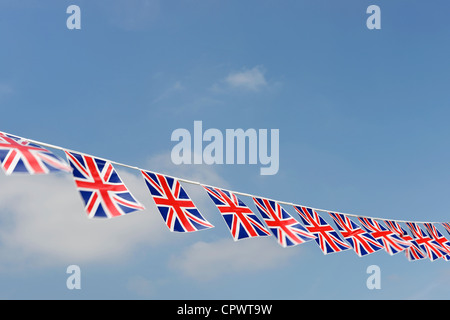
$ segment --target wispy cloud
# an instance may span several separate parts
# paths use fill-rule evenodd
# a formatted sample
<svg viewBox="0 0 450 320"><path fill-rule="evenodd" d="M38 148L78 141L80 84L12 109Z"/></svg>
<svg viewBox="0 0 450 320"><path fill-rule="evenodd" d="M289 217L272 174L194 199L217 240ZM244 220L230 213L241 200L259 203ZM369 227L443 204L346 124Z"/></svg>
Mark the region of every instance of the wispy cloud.
<svg viewBox="0 0 450 320"><path fill-rule="evenodd" d="M207 219L215 224L218 229L215 234L226 234L227 237L211 242L199 241L181 249L181 253L170 257L169 267L180 272L183 276L207 281L226 274L243 274L254 271L272 269L288 263L291 258L299 254L298 250L283 250L272 237L253 239L248 239L237 242L233 241L218 210L213 205L202 187L184 184L189 194L199 208L211 209L204 212ZM229 184L213 167L206 165L184 165L177 166L171 163L169 153L152 158L148 163L149 168L159 172L203 183L225 188L229 188Z"/></svg>
<svg viewBox="0 0 450 320"><path fill-rule="evenodd" d="M169 232L160 215L140 174L120 167L116 167L122 179L132 193L145 207L144 211L131 213L125 216L108 219L88 219L83 207L83 203L70 174L38 176L17 175L11 176L0 175L1 190L0 199L0 271L25 270L38 267L51 267L72 264L99 264L126 261L142 246L155 246L164 245L178 239ZM225 181L210 167L186 167L167 164L170 155L160 154L149 158L148 169L162 172L171 175L225 186ZM211 205L201 186L188 186L189 194L197 205ZM146 291L148 288L139 287L138 290ZM135 288L135 284L131 283L130 287Z"/></svg>
<svg viewBox="0 0 450 320"><path fill-rule="evenodd" d="M139 244L145 244L149 245L163 242L165 232L151 203L143 202L147 209L142 212L132 213L126 216L105 220L88 219L84 211L81 198L75 188L74 183L70 175L51 175L47 176L18 176L0 177L2 188L0 196L0 210L2 214L0 218L0 271L55 266L63 264L106 263L112 261L119 261L130 255ZM148 194L139 177L127 172L120 172L121 176L127 185L139 199L147 200Z"/></svg>
<svg viewBox="0 0 450 320"><path fill-rule="evenodd" d="M185 88L180 81L176 81L174 84L169 87L158 96L151 102L152 104L161 102L162 101L173 96L175 94L185 90Z"/></svg>
<svg viewBox="0 0 450 320"><path fill-rule="evenodd" d="M157 291L157 286L150 280L142 276L133 276L128 280L127 284L127 288L130 292L139 296L143 298L151 298L155 296Z"/></svg>
<svg viewBox="0 0 450 320"><path fill-rule="evenodd" d="M218 172L216 168L210 165L203 164L201 165L176 165L171 161L171 152L165 152L151 157L146 163L146 166L151 170L157 171L157 172L185 179L225 188L229 187L227 182Z"/></svg>
<svg viewBox="0 0 450 320"><path fill-rule="evenodd" d="M448 290L450 283L450 272L448 269L444 269L434 275L434 279L426 282L423 286L420 291L415 292L410 296L406 299L414 300L433 299L447 299L449 290Z"/></svg>

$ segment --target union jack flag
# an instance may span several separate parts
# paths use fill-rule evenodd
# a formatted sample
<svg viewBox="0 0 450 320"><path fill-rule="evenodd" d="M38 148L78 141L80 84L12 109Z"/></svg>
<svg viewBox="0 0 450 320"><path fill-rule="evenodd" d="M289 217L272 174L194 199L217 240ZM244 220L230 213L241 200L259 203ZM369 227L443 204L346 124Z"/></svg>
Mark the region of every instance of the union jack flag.
<svg viewBox="0 0 450 320"><path fill-rule="evenodd" d="M447 261L449 261L450 259L450 241L444 237L436 227L434 224L430 223L424 223L424 225L426 229L429 236L433 239L439 244L439 248L438 249L443 253L443 257L442 258Z"/></svg>
<svg viewBox="0 0 450 320"><path fill-rule="evenodd" d="M262 236L270 236L270 234L255 214L233 193L222 189L205 186L203 186L209 195L211 199L221 213L235 241L246 238Z"/></svg>
<svg viewBox="0 0 450 320"><path fill-rule="evenodd" d="M254 202L263 219L272 233L276 238L279 244L284 247L293 246L315 239L316 237L310 233L296 220L277 202L262 198L253 197Z"/></svg>
<svg viewBox="0 0 450 320"><path fill-rule="evenodd" d="M408 248L411 244L401 238L394 232L385 227L372 218L364 217L358 217L359 220L367 231L371 233L372 237L376 239L385 249L388 254L393 255L404 250Z"/></svg>
<svg viewBox="0 0 450 320"><path fill-rule="evenodd" d="M110 218L124 215L136 211L145 209L141 204L137 202L122 181L110 162L90 156L67 151L65 151L68 160L73 170L72 171L77 188L84 202L86 211L89 218Z"/></svg>
<svg viewBox="0 0 450 320"><path fill-rule="evenodd" d="M405 254L409 261L420 260L426 258L426 255L418 245L417 243L397 221L389 220L384 220L385 224L390 230L394 232L402 239L410 243L410 247L405 250Z"/></svg>
<svg viewBox="0 0 450 320"><path fill-rule="evenodd" d="M369 233L364 230L354 222L346 215L338 213L328 212L334 220L341 234L344 238L353 248L357 255L361 257L375 252L383 248L383 246L379 244L379 242L372 237L370 233Z"/></svg>
<svg viewBox="0 0 450 320"><path fill-rule="evenodd" d="M55 171L61 171L70 172L70 166L60 158L55 155L46 149L25 139L1 132L0 133L0 160L2 168L7 175L14 173L45 174Z"/></svg>
<svg viewBox="0 0 450 320"><path fill-rule="evenodd" d="M170 231L175 232L193 232L214 227L201 214L177 179L160 174L142 170L141 172L158 209L161 215Z"/></svg>
<svg viewBox="0 0 450 320"><path fill-rule="evenodd" d="M446 230L450 235L450 223L446 222L447 223L441 223L441 224Z"/></svg>
<svg viewBox="0 0 450 320"><path fill-rule="evenodd" d="M315 211L309 208L297 206L294 206L295 209L299 214L307 230L311 233L316 236L315 240L324 254L334 253L346 250L351 248L349 245L342 241L337 232Z"/></svg>
<svg viewBox="0 0 450 320"><path fill-rule="evenodd" d="M444 253L440 249L439 243L435 240L430 237L426 235L425 231L416 223L410 222L406 222L413 235L419 247L425 252L427 257L432 261L443 257Z"/></svg>

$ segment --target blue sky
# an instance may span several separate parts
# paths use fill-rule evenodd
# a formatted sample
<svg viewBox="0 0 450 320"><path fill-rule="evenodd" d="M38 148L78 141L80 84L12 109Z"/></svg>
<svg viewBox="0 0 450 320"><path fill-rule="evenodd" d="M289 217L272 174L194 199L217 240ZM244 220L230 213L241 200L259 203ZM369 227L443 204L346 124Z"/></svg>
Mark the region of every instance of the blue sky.
<svg viewBox="0 0 450 320"><path fill-rule="evenodd" d="M0 87L1 131L7 132L147 169L270 198L354 214L403 220L450 221L448 127L450 96L448 1L322 1L160 1L156 0L108 1L0 1ZM185 186L203 214L216 228L192 234L177 234L168 232L138 172L122 168L116 168L135 196L147 207L145 211L106 221L87 220L70 175L34 177L0 175L0 297L4 299L431 299L449 299L450 272L445 261L409 262L402 253L392 256L381 251L361 259L351 251L324 256L313 241L293 248L281 248L273 238L233 241L217 209L199 186ZM260 165L173 165L170 158L172 132L178 128L193 129L194 120L202 120L204 129L280 129L280 167L277 175L260 176ZM66 267L73 264L80 265L82 290L66 289ZM381 7L381 31L366 28L367 7L373 3ZM81 30L66 29L67 7L73 3L81 8ZM368 290L366 267L376 264L381 270L381 290ZM255 210L248 197L241 199Z"/></svg>

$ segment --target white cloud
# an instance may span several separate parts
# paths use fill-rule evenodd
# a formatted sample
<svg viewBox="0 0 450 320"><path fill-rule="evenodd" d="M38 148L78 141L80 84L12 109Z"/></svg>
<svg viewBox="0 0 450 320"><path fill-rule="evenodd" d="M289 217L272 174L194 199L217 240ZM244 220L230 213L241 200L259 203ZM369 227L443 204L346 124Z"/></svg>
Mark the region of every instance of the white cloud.
<svg viewBox="0 0 450 320"><path fill-rule="evenodd" d="M231 238L225 239L210 243L202 242L198 242L187 248L184 253L178 256L173 256L171 260L171 267L180 271L187 276L200 280L206 281L220 276L226 274L244 273L275 268L283 265L287 263L291 257L297 256L300 253L294 248L283 248L278 245L272 236L267 238L251 239L247 239L235 242Z"/></svg>
<svg viewBox="0 0 450 320"><path fill-rule="evenodd" d="M142 276L133 276L128 280L127 285L127 289L131 292L143 298L150 298L155 296L157 291L156 289L157 287L152 281Z"/></svg>
<svg viewBox="0 0 450 320"><path fill-rule="evenodd" d="M179 271L185 276L202 280L208 280L224 274L235 274L275 268L288 262L291 257L298 256L299 252L297 248L286 249L279 246L273 237L267 237L255 239L247 239L235 242L229 233L222 218L203 189L198 186L193 186L187 190L198 206L211 208L215 215L208 210L206 218L214 218L218 229L215 234L220 236L226 233L227 237L213 242L199 241L183 249L181 253L171 257L169 264L170 267ZM219 187L229 188L228 183L209 165L182 165L178 166L171 163L170 154L166 153L152 158L148 163L149 168L159 172ZM184 183L185 188L191 186Z"/></svg>
<svg viewBox="0 0 450 320"><path fill-rule="evenodd" d="M229 86L233 88L238 88L251 91L258 91L267 86L268 84L265 78L265 72L264 68L260 66L257 66L251 69L245 69L241 71L237 72L233 72L228 75L225 79L225 83Z"/></svg>
<svg viewBox="0 0 450 320"><path fill-rule="evenodd" d="M75 264L121 262L132 256L140 246L154 246L165 245L179 241L166 227L153 201L140 173L116 167L123 181L138 201L147 208L143 211L131 213L125 216L108 219L88 219L83 207L83 203L70 174L37 176L20 175L0 176L0 271ZM148 162L150 170L162 170L171 175L225 186L225 182L211 167L197 166L183 167L167 164L170 155L155 155ZM188 192L197 205L210 205L210 201L203 189L199 186L188 185Z"/></svg>
<svg viewBox="0 0 450 320"><path fill-rule="evenodd" d="M34 267L53 266L63 264L76 264L118 261L128 256L140 244L152 245L162 242L166 232L155 207L145 201L148 197L148 192L140 179L136 176L127 172L120 172L121 177L132 192L147 208L145 211L132 213L126 216L105 220L88 219L83 208L83 203L70 175L26 176L12 176L0 178L0 215L0 270Z"/></svg>

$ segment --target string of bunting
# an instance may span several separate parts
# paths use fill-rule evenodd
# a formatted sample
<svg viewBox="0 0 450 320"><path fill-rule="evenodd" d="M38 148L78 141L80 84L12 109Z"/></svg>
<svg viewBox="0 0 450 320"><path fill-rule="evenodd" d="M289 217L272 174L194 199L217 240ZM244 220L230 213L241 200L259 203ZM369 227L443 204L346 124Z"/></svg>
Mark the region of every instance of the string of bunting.
<svg viewBox="0 0 450 320"><path fill-rule="evenodd" d="M209 229L214 227L200 212L181 184L186 183L201 186L206 192L221 214L235 241L247 238L273 236L282 247L290 247L314 240L324 254L353 250L360 257L382 250L391 255L404 252L409 261L428 259L432 261L442 258L446 261L450 260L450 243L436 227L441 225L450 235L450 222L410 221L370 217L309 207L293 203L265 198L246 193L229 190L163 174L74 151L68 149L2 132L0 132L0 160L1 166L6 175L19 173L36 174L47 174L53 172L72 173L76 188L82 198L85 210L89 218L112 218L143 210L144 206L134 197L122 181L113 165L121 166L140 171L147 187L169 231L186 233ZM262 220L241 200L238 196L248 197L252 199ZM285 210L282 205L290 206L298 213L301 223ZM46 148L61 150L66 154L67 162L50 151ZM318 212L329 214L336 226L335 230ZM410 233L401 225L406 224Z"/></svg>

